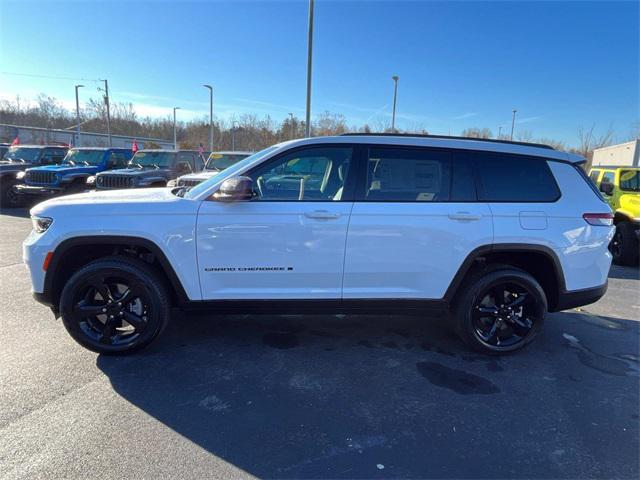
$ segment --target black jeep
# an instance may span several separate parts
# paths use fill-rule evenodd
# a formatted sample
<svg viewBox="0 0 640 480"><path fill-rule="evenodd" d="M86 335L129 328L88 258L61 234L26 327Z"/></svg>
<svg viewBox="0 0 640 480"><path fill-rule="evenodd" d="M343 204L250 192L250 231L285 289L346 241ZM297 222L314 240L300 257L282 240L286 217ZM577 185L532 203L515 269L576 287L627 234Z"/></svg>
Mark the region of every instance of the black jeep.
<svg viewBox="0 0 640 480"><path fill-rule="evenodd" d="M118 189L152 187L165 187L169 181L186 174L201 171L204 166L204 158L197 150L139 150L132 158L127 168L102 172L96 175L95 185L97 189Z"/></svg>
<svg viewBox="0 0 640 480"><path fill-rule="evenodd" d="M2 206L9 207L16 207L20 206L21 200L13 188L17 183L22 183L24 176L24 172L27 168L45 165L59 164L65 156L68 150L67 146L35 145L16 145L10 147L0 161L0 193Z"/></svg>

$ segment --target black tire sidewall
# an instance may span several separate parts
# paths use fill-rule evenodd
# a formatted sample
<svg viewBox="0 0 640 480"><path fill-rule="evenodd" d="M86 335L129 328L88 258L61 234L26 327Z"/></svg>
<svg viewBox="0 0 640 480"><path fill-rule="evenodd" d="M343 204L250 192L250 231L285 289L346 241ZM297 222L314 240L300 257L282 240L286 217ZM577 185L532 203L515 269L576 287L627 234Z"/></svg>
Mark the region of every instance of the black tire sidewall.
<svg viewBox="0 0 640 480"><path fill-rule="evenodd" d="M635 265L638 261L638 252L639 244L638 240L635 236L635 231L633 226L627 222L624 221L617 224L615 235L619 235L620 244L619 247L620 255L613 254L613 262L619 265Z"/></svg>
<svg viewBox="0 0 640 480"><path fill-rule="evenodd" d="M60 298L60 309L62 321L66 329L73 339L85 348L98 353L110 355L133 353L151 343L162 331L168 322L169 310L166 293L152 272L141 262L114 259L112 260L99 260L91 263L76 272L65 285ZM124 345L106 345L98 344L87 336L81 329L79 324L70 312L73 307L74 298L79 288L83 288L88 280L98 275L109 275L131 277L136 278L142 285L151 305L151 311L147 316L147 327L134 342Z"/></svg>
<svg viewBox="0 0 640 480"><path fill-rule="evenodd" d="M455 308L455 314L458 334L467 345L482 353L500 355L518 350L529 344L538 334L542 329L547 308L547 301L545 293L537 281L530 275L523 271L512 269L507 270L498 270L478 275L464 285L464 292ZM525 288L528 292L536 297L535 308L535 319L534 324L530 332L524 340L514 345L503 347L496 347L485 343L478 337L473 326L472 311L479 299L480 295L486 294L487 289L498 283L512 283L520 285Z"/></svg>

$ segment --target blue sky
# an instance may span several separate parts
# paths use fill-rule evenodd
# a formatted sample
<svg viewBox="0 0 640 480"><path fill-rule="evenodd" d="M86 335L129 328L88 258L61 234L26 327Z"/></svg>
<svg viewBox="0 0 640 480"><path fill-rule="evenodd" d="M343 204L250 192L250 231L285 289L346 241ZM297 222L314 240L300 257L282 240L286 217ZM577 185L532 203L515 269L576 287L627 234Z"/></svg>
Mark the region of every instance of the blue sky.
<svg viewBox="0 0 640 480"><path fill-rule="evenodd" d="M516 132L529 131L535 136L559 139L575 144L577 127L595 124L598 132L612 127L620 141L628 136L639 119L639 2L542 2L316 1L312 114L327 110L345 115L349 125L386 126L390 121L393 88L392 75L399 75L397 127L404 129L425 128L433 133L458 134L466 127L510 128L512 108L518 108ZM200 84L211 83L215 89L215 115L227 119L249 113L281 120L290 112L303 119L305 106L307 1L219 2L215 1L73 2L0 1L0 97L34 98L42 91L73 107L75 82L87 85L80 98L97 97L95 78L109 78L113 101L132 102L141 115L165 116L177 105L183 120L208 114L208 93ZM19 76L14 73L62 77L66 79Z"/></svg>

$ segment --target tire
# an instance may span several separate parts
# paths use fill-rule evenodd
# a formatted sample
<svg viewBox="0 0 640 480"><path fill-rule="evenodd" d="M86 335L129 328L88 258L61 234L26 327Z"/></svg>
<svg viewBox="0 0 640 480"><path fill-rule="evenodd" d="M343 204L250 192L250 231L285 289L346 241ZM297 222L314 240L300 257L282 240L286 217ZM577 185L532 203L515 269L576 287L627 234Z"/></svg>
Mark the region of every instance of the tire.
<svg viewBox="0 0 640 480"><path fill-rule="evenodd" d="M622 221L616 225L616 228L614 236L609 247L613 257L614 264L632 266L637 264L639 259L639 244L633 225L626 221Z"/></svg>
<svg viewBox="0 0 640 480"><path fill-rule="evenodd" d="M167 292L163 283L148 265L138 260L125 257L107 257L90 263L75 272L63 288L60 300L60 311L64 326L73 339L85 348L101 354L118 355L133 353L145 347L161 334L169 321L170 309Z"/></svg>
<svg viewBox="0 0 640 480"><path fill-rule="evenodd" d="M545 293L535 278L523 271L512 267L504 267L496 269L490 267L473 276L461 286L461 293L453 309L455 326L458 334L467 345L477 351L486 354L498 355L515 351L529 344L542 329L547 308L547 301Z"/></svg>
<svg viewBox="0 0 640 480"><path fill-rule="evenodd" d="M21 195L14 191L14 187L17 182L13 181L7 181L2 183L2 190L1 203L2 207L9 208L19 208L25 205L24 200Z"/></svg>

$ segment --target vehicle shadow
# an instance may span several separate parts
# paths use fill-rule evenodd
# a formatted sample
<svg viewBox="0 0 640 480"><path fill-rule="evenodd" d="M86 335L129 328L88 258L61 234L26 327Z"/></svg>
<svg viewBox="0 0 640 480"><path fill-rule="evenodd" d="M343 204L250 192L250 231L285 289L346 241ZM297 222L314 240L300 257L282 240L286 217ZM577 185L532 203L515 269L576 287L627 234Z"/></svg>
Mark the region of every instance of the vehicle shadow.
<svg viewBox="0 0 640 480"><path fill-rule="evenodd" d="M27 208L14 208L0 207L0 215L5 215L9 216L25 218L29 218L29 209Z"/></svg>
<svg viewBox="0 0 640 480"><path fill-rule="evenodd" d="M98 356L97 365L109 378L117 394L210 453L255 476L271 478L495 477L528 478L532 477L633 476L637 473L638 323L605 318L601 324L578 313L550 314L544 335L523 352L499 358L474 354L438 321L428 322L417 317L323 316L285 316L190 317L174 321L161 340L144 352L130 357ZM597 430L598 443L587 447L595 462L581 462L585 452L575 452L574 444L589 444ZM616 419L602 406L616 398ZM623 443L618 435L622 424L632 431ZM618 351L621 337L626 351ZM581 408L564 408L579 402ZM599 430L590 423L607 426Z"/></svg>
<svg viewBox="0 0 640 480"><path fill-rule="evenodd" d="M608 276L611 278L630 280L636 280L640 279L640 268L637 266L624 266L612 265Z"/></svg>

